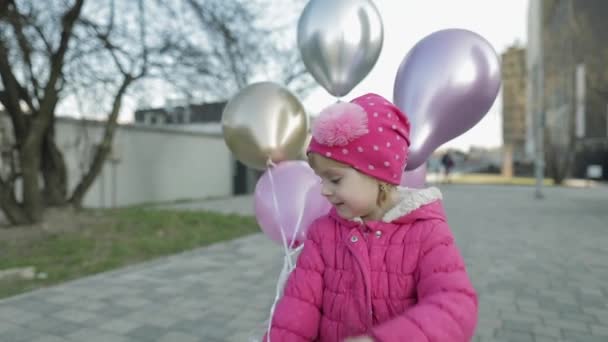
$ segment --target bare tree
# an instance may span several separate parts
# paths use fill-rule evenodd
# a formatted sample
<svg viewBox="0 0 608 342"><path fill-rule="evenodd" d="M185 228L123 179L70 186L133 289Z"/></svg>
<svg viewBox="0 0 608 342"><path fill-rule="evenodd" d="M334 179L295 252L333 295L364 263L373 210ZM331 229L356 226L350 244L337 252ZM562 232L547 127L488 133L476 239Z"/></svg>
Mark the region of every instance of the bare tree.
<svg viewBox="0 0 608 342"><path fill-rule="evenodd" d="M285 85L298 95L303 96L315 87L315 82L306 70L296 46L295 30L299 14L304 5L302 0L291 2L284 7L277 8L277 2L269 0L243 1L203 0L185 0L185 5L180 22L180 26L171 31L174 36L169 40L176 43L168 52L176 64L166 69L163 78L171 82L177 88L193 97L207 100L211 98L225 100L249 83L258 80L271 80ZM269 10L275 8L275 13ZM180 17L176 12L175 17Z"/></svg>
<svg viewBox="0 0 608 342"><path fill-rule="evenodd" d="M78 207L99 173L110 151L123 101L138 81L158 79L170 82L182 90L202 99L214 98L225 99L256 78L273 80L284 84L297 93L303 94L314 86L313 80L306 72L295 46L295 27L298 13L303 6L302 0L289 4L291 11L280 11L281 17L269 16L270 2L236 0L232 1L212 0L151 1L107 0L100 1L66 0L27 1L22 0L0 0L0 103L9 116L14 140L3 155L9 160L7 172L0 177L0 206L11 223L16 225L41 221L45 207L70 205ZM69 96L95 103L105 124L103 136L95 145L94 152L74 190L68 194L66 167L62 151L56 145L54 127L57 109Z"/></svg>
<svg viewBox="0 0 608 342"><path fill-rule="evenodd" d="M0 101L8 113L12 122L19 165L19 173L12 175L7 179L0 180L0 204L11 222L20 223L39 221L42 217L44 204L39 179L41 166L43 145L50 134L56 107L63 84L63 67L77 21L81 14L84 0L77 0L64 7L65 9L57 18L59 22L59 36L49 38L43 25L35 21L44 15L35 5L12 0L7 0L2 6L0 45L0 73L3 89ZM21 177L23 186L22 203L18 202L15 196L14 181ZM41 44L34 44L33 39Z"/></svg>
<svg viewBox="0 0 608 342"><path fill-rule="evenodd" d="M137 22L138 34L134 36L130 35L126 32L120 32L120 28L116 23L116 8L115 1L111 0L107 23L97 23L89 19L83 18L82 23L92 36L96 37L103 47L95 56L100 59L109 58L113 61L114 70L103 79L98 76L104 72L98 68L105 65L99 60L92 69L91 77L95 86L102 85L111 85L118 84L115 88L110 109L106 119L106 123L102 140L97 145L87 172L83 176L75 188L69 199L70 203L76 206L80 206L85 195L100 172L110 152L123 99L128 89L133 83L147 75L150 61L150 54L155 55L160 51L164 49L163 42L156 46L148 43L146 33L148 28L143 0L137 0L135 12L139 14L134 18ZM82 85L86 88L82 81L88 81L80 72L86 72L89 67L87 59L77 59L79 63L75 63L75 71L71 75L80 75L70 83L74 86ZM118 10L130 10L123 7ZM115 74L118 79L113 78Z"/></svg>
<svg viewBox="0 0 608 342"><path fill-rule="evenodd" d="M146 74L148 48L145 39L145 17L143 0L135 2L138 10L131 14L137 19L138 42L142 45L142 49L126 48L113 40L132 36L125 27L131 25L125 21L121 24L115 24L115 4L113 0L94 3L88 10L84 9L85 0L34 2L7 0L0 7L2 15L0 19L0 74L2 82L0 101L10 117L14 134L14 148L17 167L6 178L0 179L0 205L8 218L14 225L41 221L45 205L71 205L80 206L83 197L97 175L106 156L115 131L122 100L129 86ZM102 84L111 92L111 105L107 115L104 135L96 150L95 156L87 171L72 194L67 196L67 175L63 154L55 144L54 127L57 105L68 93L78 87L84 87ZM96 74L96 66L111 70L118 76L103 79L98 76L91 78L86 76ZM87 13L97 15L105 13L105 24L88 19ZM21 201L17 199L15 186L17 179L22 183ZM104 57L112 63L99 62ZM95 5L106 9L103 13Z"/></svg>

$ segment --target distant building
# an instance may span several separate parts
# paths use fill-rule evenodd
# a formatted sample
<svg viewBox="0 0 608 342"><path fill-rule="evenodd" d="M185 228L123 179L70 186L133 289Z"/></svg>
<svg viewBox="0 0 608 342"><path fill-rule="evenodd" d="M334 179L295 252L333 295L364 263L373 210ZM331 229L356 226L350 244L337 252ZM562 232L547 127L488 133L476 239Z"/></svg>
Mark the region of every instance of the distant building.
<svg viewBox="0 0 608 342"><path fill-rule="evenodd" d="M506 176L513 176L513 162L520 163L524 161L526 156L525 152L526 136L526 83L527 79L526 66L525 49L518 46L512 46L506 50L502 55L501 65L502 77L502 107L503 129L503 174Z"/></svg>
<svg viewBox="0 0 608 342"><path fill-rule="evenodd" d="M139 109L135 111L135 123L154 125L174 125L200 123L217 123L221 122L222 112L227 102L222 102L218 102L199 104L194 104L178 106L170 106L159 108Z"/></svg>
<svg viewBox="0 0 608 342"><path fill-rule="evenodd" d="M545 135L543 144L545 153L546 171L552 174L560 170L566 170L566 177L585 178L589 166L598 165L603 169L601 177L608 180L608 81L606 61L608 57L608 27L605 19L608 15L608 1L600 0L575 1L571 0L530 1L528 24L528 45L526 51L527 77L528 118L527 153L532 159L537 143L536 134L541 127Z"/></svg>
<svg viewBox="0 0 608 342"><path fill-rule="evenodd" d="M503 149L499 147L493 148L484 148L471 146L466 156L466 159L463 163L463 171L469 172L492 173L499 173L501 170L500 166L501 164L501 160L504 160L504 153Z"/></svg>
<svg viewBox="0 0 608 342"><path fill-rule="evenodd" d="M208 103L181 105L169 102L167 106L160 108L139 109L135 111L135 123L142 125L171 126L186 131L205 133L221 134L222 131L221 126L222 113L227 103L226 101ZM261 175L260 171L249 168L234 158L234 162L232 175L234 188L233 193L238 195L253 192L258 179Z"/></svg>

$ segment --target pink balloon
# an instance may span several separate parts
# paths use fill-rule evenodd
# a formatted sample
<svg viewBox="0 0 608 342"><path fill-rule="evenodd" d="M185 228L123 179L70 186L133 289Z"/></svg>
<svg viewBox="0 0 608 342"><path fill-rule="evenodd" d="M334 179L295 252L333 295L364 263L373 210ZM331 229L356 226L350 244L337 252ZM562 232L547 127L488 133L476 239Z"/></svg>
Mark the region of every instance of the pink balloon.
<svg viewBox="0 0 608 342"><path fill-rule="evenodd" d="M426 163L424 163L416 169L409 171L405 171L402 177L401 186L418 189L426 187L426 174L427 172Z"/></svg>
<svg viewBox="0 0 608 342"><path fill-rule="evenodd" d="M308 228L314 220L328 213L332 206L321 194L321 180L305 161L285 161L265 171L257 183L254 195L254 208L257 221L264 233L272 240L282 245L283 239L282 230L285 236L287 244L293 247L305 241Z"/></svg>

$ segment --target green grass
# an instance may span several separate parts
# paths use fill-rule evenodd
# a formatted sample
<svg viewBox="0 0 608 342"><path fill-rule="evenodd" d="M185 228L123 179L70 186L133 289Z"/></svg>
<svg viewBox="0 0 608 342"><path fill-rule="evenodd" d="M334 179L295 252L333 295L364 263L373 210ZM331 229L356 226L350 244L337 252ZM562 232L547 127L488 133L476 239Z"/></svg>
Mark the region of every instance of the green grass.
<svg viewBox="0 0 608 342"><path fill-rule="evenodd" d="M126 209L85 211L77 214L73 221L59 223L47 222L46 225L61 224L73 227L49 232L41 229L37 234L26 234L0 240L0 270L12 268L34 266L37 272L44 272L49 276L45 279L27 280L0 280L0 298L11 296L19 293L143 261L188 250L260 231L254 218L241 216L189 211L154 210L139 208ZM28 227L10 229L33 229Z"/></svg>
<svg viewBox="0 0 608 342"><path fill-rule="evenodd" d="M476 184L509 185L527 185L531 186L536 184L535 178L531 177L507 177L497 174L467 174L451 175L450 178L451 182L455 184ZM547 186L553 185L553 180L545 178L543 184Z"/></svg>

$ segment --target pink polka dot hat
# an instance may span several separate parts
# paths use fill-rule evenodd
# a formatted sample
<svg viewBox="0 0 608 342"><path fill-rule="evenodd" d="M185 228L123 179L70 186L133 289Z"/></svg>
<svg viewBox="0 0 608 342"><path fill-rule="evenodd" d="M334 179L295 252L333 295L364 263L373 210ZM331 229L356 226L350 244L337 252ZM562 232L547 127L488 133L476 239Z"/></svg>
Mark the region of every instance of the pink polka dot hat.
<svg viewBox="0 0 608 342"><path fill-rule="evenodd" d="M390 184L399 185L407 160L409 141L410 124L408 118L394 105L379 95L370 93L356 98L350 102L340 102L329 106L322 111L312 127L312 137L307 153L315 153L348 165L363 173Z"/></svg>

